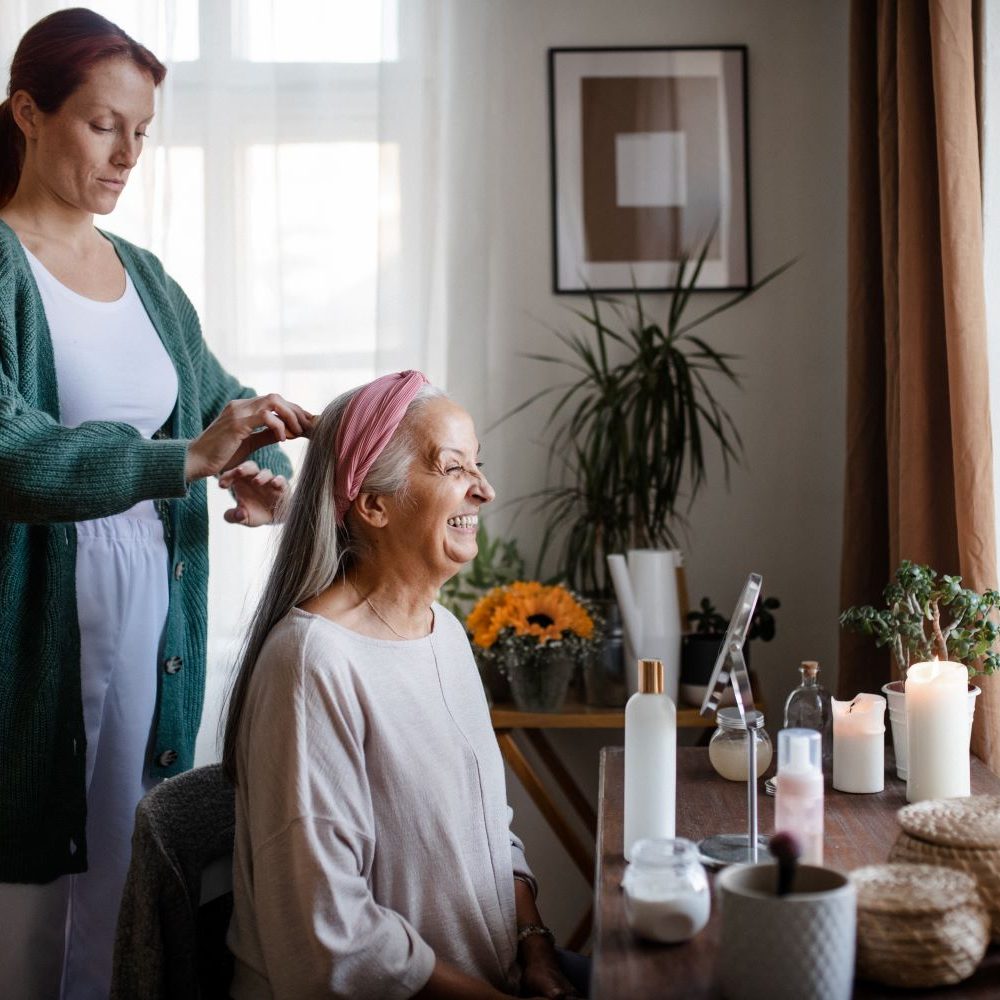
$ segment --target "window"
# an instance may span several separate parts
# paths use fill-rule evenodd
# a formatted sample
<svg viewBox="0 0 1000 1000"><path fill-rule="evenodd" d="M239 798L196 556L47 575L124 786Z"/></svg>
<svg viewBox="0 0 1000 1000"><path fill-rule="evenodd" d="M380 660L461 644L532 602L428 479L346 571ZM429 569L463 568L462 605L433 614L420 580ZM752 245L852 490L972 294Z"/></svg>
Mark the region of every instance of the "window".
<svg viewBox="0 0 1000 1000"><path fill-rule="evenodd" d="M313 409L375 374L379 275L392 274L399 248L398 147L379 141L379 84L383 57L396 58L395 5L345 0L172 0L97 0L93 6L146 44L169 65L150 145L106 227L156 252L196 305L209 345L229 370L260 391L276 391ZM270 531L226 526L221 518L230 498L210 484L211 550L209 674L205 716L197 754L200 763L214 758L217 719L227 675L248 613L265 578ZM303 445L294 442L287 449L296 462Z"/></svg>
<svg viewBox="0 0 1000 1000"><path fill-rule="evenodd" d="M108 227L156 251L196 304L209 343L227 366L255 387L274 389L317 406L374 371L380 224L378 91L384 5L323 0L212 0L184 0L152 6L133 0L109 0L95 6L139 38L161 37L171 63L153 131L153 148L140 164ZM390 24L388 52L395 52L394 26ZM151 25L150 8L160 9L159 24Z"/></svg>

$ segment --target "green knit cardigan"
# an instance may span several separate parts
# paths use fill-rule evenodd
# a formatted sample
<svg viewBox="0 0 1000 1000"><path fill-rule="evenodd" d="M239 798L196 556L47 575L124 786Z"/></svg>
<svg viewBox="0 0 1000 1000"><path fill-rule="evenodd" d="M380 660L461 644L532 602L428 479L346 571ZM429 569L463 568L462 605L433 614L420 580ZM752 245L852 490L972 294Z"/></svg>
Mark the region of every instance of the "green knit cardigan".
<svg viewBox="0 0 1000 1000"><path fill-rule="evenodd" d="M79 636L75 590L76 522L121 513L141 500L156 500L169 554L169 608L160 648L156 723L147 764L152 777L168 777L191 767L204 694L208 560L206 486L203 480L187 486L184 471L187 446L231 399L255 394L225 372L204 341L194 308L154 255L109 235L178 373L178 399L170 419L151 441L123 422L87 422L74 429L61 426L51 340L40 295L22 248L13 231L0 221L0 882L46 882L64 873L86 871L85 734L82 711ZM258 463L288 476L291 467L279 449L271 446L253 456Z"/></svg>

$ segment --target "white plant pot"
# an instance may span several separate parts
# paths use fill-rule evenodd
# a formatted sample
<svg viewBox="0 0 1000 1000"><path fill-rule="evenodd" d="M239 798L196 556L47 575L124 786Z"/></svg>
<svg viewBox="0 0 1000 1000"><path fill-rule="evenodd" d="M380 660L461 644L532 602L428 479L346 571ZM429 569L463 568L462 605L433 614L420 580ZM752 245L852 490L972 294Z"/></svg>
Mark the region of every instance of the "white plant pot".
<svg viewBox="0 0 1000 1000"><path fill-rule="evenodd" d="M907 766L908 762L905 702L905 693L901 680L885 684L881 689L887 700L893 741L897 777L903 781L907 780L908 774ZM971 733L977 698L981 690L970 683L968 693L969 723L969 737L971 742Z"/></svg>

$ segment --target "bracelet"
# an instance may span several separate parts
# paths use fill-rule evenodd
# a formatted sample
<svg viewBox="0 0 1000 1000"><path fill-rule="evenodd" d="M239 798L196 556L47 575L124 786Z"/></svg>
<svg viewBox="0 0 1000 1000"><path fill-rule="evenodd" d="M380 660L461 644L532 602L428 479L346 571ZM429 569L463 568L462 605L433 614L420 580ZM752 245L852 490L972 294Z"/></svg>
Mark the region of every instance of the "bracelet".
<svg viewBox="0 0 1000 1000"><path fill-rule="evenodd" d="M555 940L553 932L546 926L538 924L528 924L519 928L517 936L517 944L521 943L530 936L539 935L546 937L550 942L554 944Z"/></svg>

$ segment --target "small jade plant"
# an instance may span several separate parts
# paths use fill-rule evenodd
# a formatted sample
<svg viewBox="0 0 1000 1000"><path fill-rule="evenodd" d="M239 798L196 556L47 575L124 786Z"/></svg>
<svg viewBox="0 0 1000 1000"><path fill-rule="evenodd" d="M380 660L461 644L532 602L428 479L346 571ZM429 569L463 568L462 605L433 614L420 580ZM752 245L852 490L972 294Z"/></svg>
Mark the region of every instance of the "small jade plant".
<svg viewBox="0 0 1000 1000"><path fill-rule="evenodd" d="M1000 592L988 590L981 594L963 587L960 577L937 574L931 567L903 560L883 594L885 607L862 606L846 609L840 617L840 626L874 637L877 647L890 647L897 677L903 679L911 663L938 659L959 662L967 666L970 676L980 673L992 674L1000 668L1000 656L995 647L1000 633L995 614L1000 607Z"/></svg>

